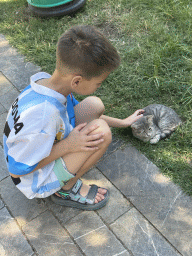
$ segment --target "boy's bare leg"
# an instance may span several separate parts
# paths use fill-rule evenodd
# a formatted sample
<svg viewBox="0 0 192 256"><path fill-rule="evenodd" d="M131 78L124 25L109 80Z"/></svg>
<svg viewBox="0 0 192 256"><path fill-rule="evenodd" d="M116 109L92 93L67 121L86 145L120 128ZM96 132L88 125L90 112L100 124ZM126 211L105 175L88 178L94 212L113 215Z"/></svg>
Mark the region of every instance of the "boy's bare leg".
<svg viewBox="0 0 192 256"><path fill-rule="evenodd" d="M69 181L63 188L64 190L68 190L69 189L76 183L77 179L81 177L84 174L100 159L107 149L112 140L111 132L109 127L105 121L100 119L98 119L90 122L84 129L89 128L87 127L91 126L96 123L100 125L99 128L98 128L91 133L89 134L97 134L97 133L102 131L104 134L103 139L105 140L100 144L98 145L98 149L95 151L83 152L79 152L66 155L63 158L68 170L73 174L77 175ZM107 190L99 188L95 201L95 203L96 203L104 199L104 195L106 191ZM86 196L90 187L84 184L83 185L80 192L81 196Z"/></svg>
<svg viewBox="0 0 192 256"><path fill-rule="evenodd" d="M96 134L101 131L105 134L103 143L98 146L100 148L96 151L92 152L81 152L67 155L63 158L68 169L71 173L76 174L75 178L71 179L66 186L63 187L64 190L68 190L76 183L77 179L81 177L84 174L100 159L107 149L112 139L111 132L109 127L106 122L98 118L103 114L104 110L104 106L102 102L99 98L92 96L88 97L77 105L76 105L74 109L75 111L76 125L78 125L85 122L90 123L83 129L85 129L92 125L96 123L101 126L90 134ZM100 188L96 197L95 202L96 203L104 199L104 195L106 192L106 190ZM86 196L90 187L83 184L82 188L80 192L82 196Z"/></svg>
<svg viewBox="0 0 192 256"><path fill-rule="evenodd" d="M104 105L100 98L94 96L90 96L86 98L77 105L74 108L75 114L76 126L82 123L88 122L87 123L95 119L99 119L99 118L103 113L105 109Z"/></svg>

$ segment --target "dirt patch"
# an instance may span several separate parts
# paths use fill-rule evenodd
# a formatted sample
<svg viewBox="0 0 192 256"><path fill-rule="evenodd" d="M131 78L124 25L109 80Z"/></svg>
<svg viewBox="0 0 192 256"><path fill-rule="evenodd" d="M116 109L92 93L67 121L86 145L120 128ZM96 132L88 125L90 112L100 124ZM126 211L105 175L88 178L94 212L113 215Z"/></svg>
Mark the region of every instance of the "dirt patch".
<svg viewBox="0 0 192 256"><path fill-rule="evenodd" d="M29 8L28 10L28 6L24 6L17 8L15 12L15 24L16 22L18 23L25 22L29 22L32 17Z"/></svg>
<svg viewBox="0 0 192 256"><path fill-rule="evenodd" d="M120 26L114 24L107 21L99 22L101 21L96 21L94 25L96 27L101 31L104 36L110 39L113 38L119 38L121 35L121 33L118 27Z"/></svg>

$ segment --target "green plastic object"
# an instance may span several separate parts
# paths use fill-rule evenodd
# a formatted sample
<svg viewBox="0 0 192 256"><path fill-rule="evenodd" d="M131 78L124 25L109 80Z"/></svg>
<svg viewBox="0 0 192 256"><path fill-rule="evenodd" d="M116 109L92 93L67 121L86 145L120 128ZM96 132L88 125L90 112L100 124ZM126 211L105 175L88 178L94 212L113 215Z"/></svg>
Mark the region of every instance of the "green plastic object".
<svg viewBox="0 0 192 256"><path fill-rule="evenodd" d="M27 0L28 3L33 6L43 8L48 8L57 6L61 5L66 4L73 1L74 0Z"/></svg>
<svg viewBox="0 0 192 256"><path fill-rule="evenodd" d="M74 13L84 6L84 5L86 2L86 0L27 0L29 9L31 12L33 14L40 17L52 17L57 16L70 15L73 13Z"/></svg>

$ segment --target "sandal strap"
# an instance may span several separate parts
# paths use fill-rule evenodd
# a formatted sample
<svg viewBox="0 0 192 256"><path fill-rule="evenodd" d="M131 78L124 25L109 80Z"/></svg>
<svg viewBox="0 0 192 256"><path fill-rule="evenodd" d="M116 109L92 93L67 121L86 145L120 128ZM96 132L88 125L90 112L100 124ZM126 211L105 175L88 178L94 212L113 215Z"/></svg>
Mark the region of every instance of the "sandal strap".
<svg viewBox="0 0 192 256"><path fill-rule="evenodd" d="M78 192L81 188L83 183L82 182L79 178L77 181L71 189L70 192L74 193L75 194L79 193Z"/></svg>
<svg viewBox="0 0 192 256"><path fill-rule="evenodd" d="M97 195L98 190L98 186L96 185L90 185L91 187L89 190L89 191L86 197L86 201L90 204L94 204L96 195Z"/></svg>
<svg viewBox="0 0 192 256"><path fill-rule="evenodd" d="M57 192L58 193L64 198L62 199L70 199L77 202L84 204L94 204L95 202L95 198L98 191L98 186L96 185L89 185L91 186L89 190L87 195L84 197L80 194L80 190L82 186L83 183L82 182L79 178L77 181L71 189L66 191L62 189Z"/></svg>
<svg viewBox="0 0 192 256"><path fill-rule="evenodd" d="M71 193L69 194L69 198L74 201L84 204L94 204L95 202L95 197L97 193L98 189L98 186L94 185L91 185L91 186L88 193L85 197L80 194L79 189L75 195L75 193Z"/></svg>
<svg viewBox="0 0 192 256"><path fill-rule="evenodd" d="M56 192L62 197L68 199L70 198L71 194L75 194L74 195L80 190L82 185L82 182L79 178L76 183L75 183L71 189L67 190L63 190L62 188L58 191Z"/></svg>

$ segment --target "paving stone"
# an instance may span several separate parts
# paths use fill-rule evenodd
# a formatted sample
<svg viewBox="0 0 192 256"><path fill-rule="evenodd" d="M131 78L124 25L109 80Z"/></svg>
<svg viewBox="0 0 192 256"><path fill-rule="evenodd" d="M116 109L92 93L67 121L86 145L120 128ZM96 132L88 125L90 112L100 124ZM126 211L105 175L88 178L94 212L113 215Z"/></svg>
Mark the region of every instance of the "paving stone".
<svg viewBox="0 0 192 256"><path fill-rule="evenodd" d="M160 193L156 193L155 191L151 191L151 195L145 195L139 199L139 196L131 199L133 203L156 227L175 247L179 250L182 255L191 256L192 254L192 202L191 198L187 196L176 186L172 184L165 191L165 189Z"/></svg>
<svg viewBox="0 0 192 256"><path fill-rule="evenodd" d="M4 156L4 152L2 147L0 144L0 161L1 165L0 170L0 181L7 177L8 175L9 177L9 174L6 163Z"/></svg>
<svg viewBox="0 0 192 256"><path fill-rule="evenodd" d="M10 47L8 41L6 40L4 35L0 34L0 53L3 53L6 49Z"/></svg>
<svg viewBox="0 0 192 256"><path fill-rule="evenodd" d="M99 186L99 187L103 187L109 189L110 197L110 198L106 206L96 211L98 212L98 213L107 224L111 223L117 219L117 218L130 209L131 209L131 206L127 199L123 197L123 196L113 185L109 180L105 178L105 176L96 168L92 168L88 173L84 175L82 179L85 184L95 184Z"/></svg>
<svg viewBox="0 0 192 256"><path fill-rule="evenodd" d="M7 93L14 88L13 87L13 86L8 79L4 76L2 72L0 72L0 96L1 96Z"/></svg>
<svg viewBox="0 0 192 256"><path fill-rule="evenodd" d="M10 177L7 177L7 178L0 182L0 192L1 196L13 215L21 226L25 225L26 223L30 221L41 213L47 210L47 206L40 204L39 205L36 199L32 199L30 200L25 197L15 186L12 181Z"/></svg>
<svg viewBox="0 0 192 256"><path fill-rule="evenodd" d="M22 90L29 84L30 80L30 76L40 71L40 67L36 66L30 62L26 62L24 57L18 53L15 49L8 45L6 40L4 36L1 35L0 38L1 52L0 69L3 73L16 88L21 91Z"/></svg>
<svg viewBox="0 0 192 256"><path fill-rule="evenodd" d="M90 256L94 255L101 256L105 255L106 256L121 255L126 252L127 253L123 255L130 255L112 233L107 227L103 227L98 230L96 230L82 237L76 239L76 241L83 251L86 256Z"/></svg>
<svg viewBox="0 0 192 256"><path fill-rule="evenodd" d="M4 114L3 113L7 112L6 108L1 104L0 105L0 114ZM1 102L1 101L0 100L0 102Z"/></svg>
<svg viewBox="0 0 192 256"><path fill-rule="evenodd" d="M152 219L156 226L167 239L179 250L182 255L187 256L192 256L192 199L181 192L178 192L172 200L169 206L166 210L162 208L163 214L162 212L163 218L160 214L155 217L155 211L147 215L148 218Z"/></svg>
<svg viewBox="0 0 192 256"><path fill-rule="evenodd" d="M18 96L19 94L18 90L17 90L14 88L7 93L2 96L0 96L0 101L6 111L10 111L9 110L12 104Z"/></svg>
<svg viewBox="0 0 192 256"><path fill-rule="evenodd" d="M128 249L130 249L134 256L146 255L147 256L163 256L167 255L172 256L178 256L180 255L165 239L153 226L151 226L149 222L135 209L131 209L130 211L126 213L122 216L114 223L110 225L110 226L113 231L124 244Z"/></svg>
<svg viewBox="0 0 192 256"><path fill-rule="evenodd" d="M21 256L25 255L26 256L30 256L34 253L31 247L28 243L26 239L19 228L16 222L11 216L5 207L4 208L0 210L0 231L1 229L0 236L0 255L11 256Z"/></svg>
<svg viewBox="0 0 192 256"><path fill-rule="evenodd" d="M128 197L133 196L143 196L143 190L146 184L146 189L150 190L149 182L150 183L148 172L146 172L146 165L150 165L149 161L133 147L129 146L121 150L118 150L111 155L95 165L98 167L98 168L109 180L119 188L122 193ZM151 169L153 174L154 168L154 164Z"/></svg>
<svg viewBox="0 0 192 256"><path fill-rule="evenodd" d="M63 224L67 223L70 219L76 216L83 211L75 208L61 206L54 203L52 201L50 197L44 199L48 208L53 212L56 217L57 215L57 217L62 224Z"/></svg>
<svg viewBox="0 0 192 256"><path fill-rule="evenodd" d="M33 246L37 252L38 255L41 256L47 255L47 256L51 255L64 256L62 255L71 256L81 256L82 254L64 229L63 229L59 223L48 210L26 225L24 226L23 230L30 242Z"/></svg>
<svg viewBox="0 0 192 256"><path fill-rule="evenodd" d="M103 219L108 223L112 223L115 220L121 215L127 211L131 208L130 204L114 186L105 178L103 174L99 172L97 168L92 168L88 173L83 176L82 181L86 184L95 184L101 187L105 187L109 189L110 193L110 197L109 201L106 206L101 209L97 211L102 218ZM70 219L76 216L83 211L78 209L73 208L60 206L53 203L49 197L45 199L47 206L57 217L62 223L63 224L67 223Z"/></svg>
<svg viewBox="0 0 192 256"><path fill-rule="evenodd" d="M7 116L7 113L4 113L0 115L0 142L2 146L3 144L3 133L6 120Z"/></svg>
<svg viewBox="0 0 192 256"><path fill-rule="evenodd" d="M0 210L5 206L2 200L0 198Z"/></svg>
<svg viewBox="0 0 192 256"><path fill-rule="evenodd" d="M108 179L112 181L140 212L174 245L182 254L187 256L192 254L192 200L182 193L181 189L170 181L171 180L161 174L156 166L134 148L130 146L124 149L116 151L109 158L107 157L104 161L97 164L98 168L106 175Z"/></svg>
<svg viewBox="0 0 192 256"><path fill-rule="evenodd" d="M65 226L74 238L75 240L78 236L79 237L93 231L94 230L99 228L105 226L101 219L98 216L95 212L83 211L82 213L73 218L65 224Z"/></svg>
<svg viewBox="0 0 192 256"><path fill-rule="evenodd" d="M126 250L124 250L124 251L115 255L112 256L131 256L129 252Z"/></svg>
<svg viewBox="0 0 192 256"><path fill-rule="evenodd" d="M125 248L123 246L119 241L101 220L98 215L94 212L87 212L85 211L80 214L74 218L69 221L65 226L74 239L80 247L86 256L99 255L97 256L103 255L107 256L118 255L123 252L125 252Z"/></svg>
<svg viewBox="0 0 192 256"><path fill-rule="evenodd" d="M113 137L112 141L107 150L103 156L104 157L101 157L100 161L102 161L105 157L109 155L122 146L124 142L120 139L114 136Z"/></svg>

